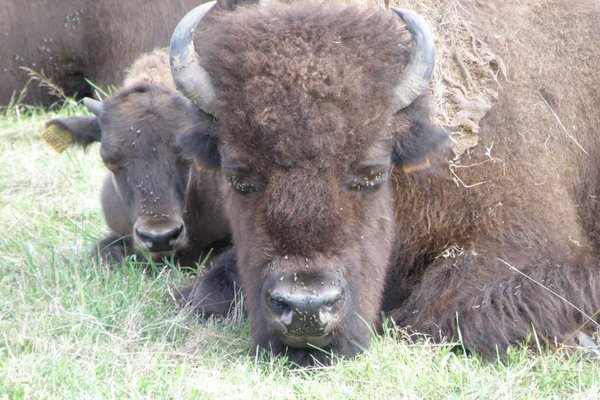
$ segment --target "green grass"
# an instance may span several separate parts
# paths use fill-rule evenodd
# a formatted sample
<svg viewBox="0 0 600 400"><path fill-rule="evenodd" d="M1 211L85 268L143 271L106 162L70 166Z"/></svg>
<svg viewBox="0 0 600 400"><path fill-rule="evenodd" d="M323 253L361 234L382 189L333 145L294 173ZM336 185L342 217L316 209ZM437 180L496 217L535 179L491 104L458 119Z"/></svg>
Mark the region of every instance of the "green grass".
<svg viewBox="0 0 600 400"><path fill-rule="evenodd" d="M72 104L50 112L35 109L13 108L0 113L0 399L102 399L106 398L233 399L413 399L417 398L442 399L600 398L600 364L599 360L548 354L536 355L517 349L506 359L490 362L452 352L451 346L411 341L392 333L375 337L368 351L353 360L335 360L333 366L308 370L291 368L285 358L254 354L247 321L238 314L224 321L198 322L175 308L169 289L183 283L187 277L178 269L168 269L153 275L143 273L133 262L110 272L97 266L89 257L89 248L106 232L98 201L99 187L106 171L99 159L97 145L86 150L70 149L58 156L38 138L46 121L54 117L81 114L83 110Z"/></svg>

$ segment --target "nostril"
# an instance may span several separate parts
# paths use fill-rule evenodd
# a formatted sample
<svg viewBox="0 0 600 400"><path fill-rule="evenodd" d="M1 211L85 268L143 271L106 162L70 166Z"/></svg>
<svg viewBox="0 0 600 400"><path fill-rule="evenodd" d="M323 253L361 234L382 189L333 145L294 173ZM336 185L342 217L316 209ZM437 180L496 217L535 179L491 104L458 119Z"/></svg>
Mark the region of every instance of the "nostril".
<svg viewBox="0 0 600 400"><path fill-rule="evenodd" d="M330 309L334 309L338 307L344 298L345 296L345 290L341 289L343 290L336 290L329 300L325 301L323 306L326 308Z"/></svg>
<svg viewBox="0 0 600 400"><path fill-rule="evenodd" d="M338 318L344 303L344 290L337 287L331 287L319 290L297 290L288 291L278 285L276 288L267 291L265 300L270 314L274 320L283 324L290 330L309 335L319 335L322 329L330 323Z"/></svg>
<svg viewBox="0 0 600 400"><path fill-rule="evenodd" d="M343 292L340 290L339 294L324 303L320 308L318 312L319 319L322 324L325 325L329 322L335 319L341 307L343 296Z"/></svg>
<svg viewBox="0 0 600 400"><path fill-rule="evenodd" d="M142 229L140 229L136 227L135 230L136 235L142 240L145 241L152 241L153 237L152 233Z"/></svg>
<svg viewBox="0 0 600 400"><path fill-rule="evenodd" d="M179 225L178 227L174 228L169 231L165 233L165 238L169 238L167 239L169 240L171 245L174 245L176 240L177 240L181 233L183 229L183 225Z"/></svg>
<svg viewBox="0 0 600 400"><path fill-rule="evenodd" d="M267 292L267 302L269 306L270 310L280 321L286 325L290 325L292 322L293 310L288 300L285 299L281 294L277 293Z"/></svg>
<svg viewBox="0 0 600 400"><path fill-rule="evenodd" d="M270 302L271 308L275 313L280 314L291 311L291 307L283 301L270 297Z"/></svg>
<svg viewBox="0 0 600 400"><path fill-rule="evenodd" d="M179 225L170 229L162 231L151 231L143 229L144 228L135 227L135 233L144 246L151 252L155 252L168 251L172 250L183 231L184 227L182 223Z"/></svg>

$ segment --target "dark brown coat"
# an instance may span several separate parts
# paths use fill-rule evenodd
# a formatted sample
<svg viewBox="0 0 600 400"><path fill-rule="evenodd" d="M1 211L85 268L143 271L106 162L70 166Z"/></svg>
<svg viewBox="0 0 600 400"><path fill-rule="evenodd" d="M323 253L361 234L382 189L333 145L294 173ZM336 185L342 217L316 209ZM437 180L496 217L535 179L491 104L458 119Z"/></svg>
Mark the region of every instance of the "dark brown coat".
<svg viewBox="0 0 600 400"><path fill-rule="evenodd" d="M229 230L220 199L220 178L212 172L200 170L186 159L176 141L176 135L192 127L197 121L196 114L189 101L176 91L170 74L167 52L162 49L140 57L129 70L123 86L109 99L101 103L86 99L86 104L97 116L56 119L48 122L48 129L63 129L70 133L75 143L86 146L95 141L101 142L100 154L109 171L102 188L101 201L105 218L111 233L97 245L103 259L110 263L121 262L126 255L149 253L155 261L175 255L182 264L192 265L213 246L222 246L229 241Z"/></svg>
<svg viewBox="0 0 600 400"><path fill-rule="evenodd" d="M7 105L13 97L17 100L29 79L28 72L20 68L25 67L42 74L60 88L68 96L91 96L94 90L83 78L87 78L100 87L121 84L125 70L138 56L155 48L167 46L171 33L177 22L188 10L198 4L200 0L105 0L101 1L69 0L58 3L50 0L9 0L0 14L0 106ZM27 88L26 94L20 101L29 104L49 105L59 99L49 94L48 89L32 81ZM256 2L248 0L223 0L223 5L227 10L239 3Z"/></svg>
<svg viewBox="0 0 600 400"><path fill-rule="evenodd" d="M500 95L481 122L480 144L461 157L458 167L448 165L448 152L428 157L432 167L408 174L407 164L422 160L442 133L431 125L426 95L395 114L391 105L391 90L408 57L409 40L398 18L387 12L306 3L237 13L198 43L196 48L217 92L219 121L211 132L195 132L197 142L206 141L206 135L217 131L223 174L232 188L224 193L226 212L231 222L240 279L256 345L277 353L283 352L302 365L327 358L311 344L346 357L369 345L371 326L378 323L382 310L402 327L440 339L461 339L467 348L492 356L536 333L539 341L551 347L596 328L600 306L598 176L600 169L600 82L595 76L600 69L600 6L592 0L535 2L531 3L464 1L460 12L506 63L508 79L500 78ZM308 316L335 322L323 328L306 319L296 325L298 295L323 303ZM200 161L207 155L198 151Z"/></svg>

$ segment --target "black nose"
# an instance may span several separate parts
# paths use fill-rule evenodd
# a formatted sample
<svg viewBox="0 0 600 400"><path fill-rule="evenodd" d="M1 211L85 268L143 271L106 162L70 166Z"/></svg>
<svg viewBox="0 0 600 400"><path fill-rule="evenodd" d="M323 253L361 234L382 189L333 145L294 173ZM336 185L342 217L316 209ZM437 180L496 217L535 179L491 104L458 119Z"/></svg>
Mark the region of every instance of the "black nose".
<svg viewBox="0 0 600 400"><path fill-rule="evenodd" d="M320 337L328 334L335 321L339 320L341 311L345 298L345 289L339 281L325 283L321 282L316 285L305 286L297 285L291 285L287 282L282 281L266 291L266 302L272 321L285 326L285 336L312 337Z"/></svg>
<svg viewBox="0 0 600 400"><path fill-rule="evenodd" d="M138 238L146 249L150 252L163 252L172 250L183 230L183 224L177 226L161 230L150 230L143 228L136 227L135 232Z"/></svg>

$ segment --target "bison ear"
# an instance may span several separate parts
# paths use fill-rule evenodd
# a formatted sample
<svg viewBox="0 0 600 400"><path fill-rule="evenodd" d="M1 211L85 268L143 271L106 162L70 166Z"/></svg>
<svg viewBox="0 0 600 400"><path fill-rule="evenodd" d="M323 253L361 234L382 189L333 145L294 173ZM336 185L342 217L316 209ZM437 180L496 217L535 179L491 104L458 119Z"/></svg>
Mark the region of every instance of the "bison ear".
<svg viewBox="0 0 600 400"><path fill-rule="evenodd" d="M392 162L403 169L406 174L430 167L429 156L443 148L448 144L450 137L449 132L443 128L432 124L428 122L418 121L414 121L408 133L398 135L394 142L392 156Z"/></svg>
<svg viewBox="0 0 600 400"><path fill-rule="evenodd" d="M208 170L212 171L221 169L221 157L218 149L219 141L217 137L201 133L196 129L191 129L182 133L177 136L177 144L184 157L193 160L198 170Z"/></svg>
<svg viewBox="0 0 600 400"><path fill-rule="evenodd" d="M46 141L53 149L60 153L73 144L85 147L94 142L101 140L102 133L97 117L74 117L70 118L60 118L51 120L46 123L46 128L42 135L42 139Z"/></svg>

